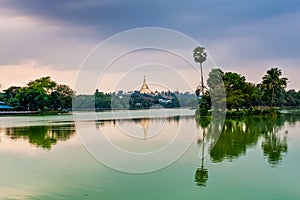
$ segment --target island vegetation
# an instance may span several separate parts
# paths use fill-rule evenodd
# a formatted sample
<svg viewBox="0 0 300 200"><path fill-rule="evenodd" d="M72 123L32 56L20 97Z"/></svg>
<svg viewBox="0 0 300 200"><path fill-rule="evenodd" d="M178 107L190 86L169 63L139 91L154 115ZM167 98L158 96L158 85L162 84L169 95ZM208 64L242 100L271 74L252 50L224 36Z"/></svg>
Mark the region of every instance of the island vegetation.
<svg viewBox="0 0 300 200"><path fill-rule="evenodd" d="M199 107L196 113L199 116L206 116L210 115L210 109L226 110L227 117L239 117L253 115L276 116L278 114L276 108L289 107L300 107L300 92L293 89L289 90L286 90L288 82L288 78L282 76L282 70L276 67L270 68L262 78L261 82L257 84L253 83L247 81L245 76L235 72L223 72L220 68L212 69L208 76L207 83L207 88L203 83L202 64L206 59L206 54L203 47L197 47L194 51L194 58L195 62L200 63L201 75L201 85L198 86L196 90L196 94L199 98ZM212 99L214 101L215 109L212 105Z"/></svg>
<svg viewBox="0 0 300 200"><path fill-rule="evenodd" d="M208 90L204 90L204 94L200 96L198 114L203 116L209 114L209 110L212 108L211 101L211 94L220 95L225 92L226 95L224 95L219 98L214 98L215 104L218 105L224 104L224 108L221 109L227 110L227 116L241 116L246 114L249 115L261 115L259 114L268 115L276 115L277 113L275 108L299 107L300 103L300 91L293 90L286 90L288 78L282 77L281 69L276 68L272 68L267 71L266 75L262 77L262 82L258 84L247 82L245 76L234 72L224 72L220 69L214 69L210 72L207 80Z"/></svg>

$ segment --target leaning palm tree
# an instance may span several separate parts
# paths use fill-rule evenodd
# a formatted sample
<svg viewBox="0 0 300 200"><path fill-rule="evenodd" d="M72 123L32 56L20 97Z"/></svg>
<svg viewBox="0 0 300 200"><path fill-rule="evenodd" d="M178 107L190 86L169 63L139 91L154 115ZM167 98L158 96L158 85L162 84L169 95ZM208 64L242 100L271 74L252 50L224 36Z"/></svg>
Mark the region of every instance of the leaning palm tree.
<svg viewBox="0 0 300 200"><path fill-rule="evenodd" d="M200 92L204 93L204 83L203 74L202 63L206 61L207 53L206 54L205 49L206 48L202 47L199 46L195 48L193 52L193 57L195 62L200 64L201 76L201 84L200 88L198 88L196 89L201 91Z"/></svg>
<svg viewBox="0 0 300 200"><path fill-rule="evenodd" d="M282 74L281 70L277 68L272 68L266 72L268 73L263 77L263 81L262 84L265 89L271 91L271 96L270 107L272 108L274 104L275 95L275 91L279 89L284 89L287 85L287 78L281 78Z"/></svg>

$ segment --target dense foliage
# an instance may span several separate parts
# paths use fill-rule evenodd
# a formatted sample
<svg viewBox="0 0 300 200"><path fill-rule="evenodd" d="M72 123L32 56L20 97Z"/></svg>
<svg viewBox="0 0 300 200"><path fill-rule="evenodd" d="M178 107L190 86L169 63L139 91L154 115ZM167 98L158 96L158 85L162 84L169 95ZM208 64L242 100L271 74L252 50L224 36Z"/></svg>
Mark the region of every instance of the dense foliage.
<svg viewBox="0 0 300 200"><path fill-rule="evenodd" d="M288 78L281 77L282 75L281 70L277 68L271 68L262 79L262 82L258 84L247 82L245 77L237 73L231 72L224 72L220 69L213 69L209 74L208 81L207 79L208 91L204 95L203 99L214 98L213 100L215 105L220 105L226 101L226 107L229 111L233 109L237 111L242 108L250 110L257 108L263 108L284 107L295 107L300 106L300 91L290 90L286 91L287 83ZM208 108L212 107L209 104ZM211 102L206 100L207 103ZM222 96L223 92L225 94Z"/></svg>
<svg viewBox="0 0 300 200"><path fill-rule="evenodd" d="M43 77L29 82L26 87L22 87L12 86L5 90L1 97L1 101L3 101L14 108L16 110L39 111L57 110L70 109L72 106L72 99L75 93L69 86L65 85L58 84L52 80L48 75L47 77Z"/></svg>
<svg viewBox="0 0 300 200"><path fill-rule="evenodd" d="M137 91L126 93L119 91L115 93L107 93L99 92L97 89L94 95L79 95L74 98L73 109L78 110L87 110L91 109L102 110L108 110L112 109L116 110L121 109L128 109L133 110L140 109L159 108L163 107L164 108L189 107L197 107L198 103L196 96L187 92L186 93L172 92L156 92L152 94L143 94Z"/></svg>
<svg viewBox="0 0 300 200"><path fill-rule="evenodd" d="M60 110L71 110L72 107L78 110L94 109L99 110L122 109L146 109L153 108L199 107L198 112L201 115L208 115L210 109L227 110L236 110L235 116L241 109L256 115L266 111L258 111L258 108L266 108L273 109L273 107L295 107L300 106L300 91L292 90L286 90L288 78L282 77L281 69L275 68L271 68L262 79L262 82L258 84L247 82L246 77L234 72L224 72L220 69L212 69L207 80L207 89L202 88L197 90L196 94L174 92L170 91L162 92L155 92L151 94L143 94L137 91L127 93L122 91L111 93L105 93L97 91L92 95L81 95L75 96L75 92L68 86L59 84L51 80L49 76L40 78L30 82L24 87L11 86L0 94L0 100L17 110L43 111Z"/></svg>

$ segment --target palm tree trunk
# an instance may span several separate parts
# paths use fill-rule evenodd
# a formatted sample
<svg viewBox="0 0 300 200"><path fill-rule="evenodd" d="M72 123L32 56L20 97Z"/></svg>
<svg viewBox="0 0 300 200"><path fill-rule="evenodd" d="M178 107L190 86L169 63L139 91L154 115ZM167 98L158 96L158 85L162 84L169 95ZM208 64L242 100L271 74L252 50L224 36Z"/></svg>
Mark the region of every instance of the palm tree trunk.
<svg viewBox="0 0 300 200"><path fill-rule="evenodd" d="M271 104L271 108L273 108L274 101L275 89L273 85L272 89L272 93Z"/></svg>
<svg viewBox="0 0 300 200"><path fill-rule="evenodd" d="M200 61L201 78L201 88L202 96L204 93L204 86L203 73L202 64Z"/></svg>

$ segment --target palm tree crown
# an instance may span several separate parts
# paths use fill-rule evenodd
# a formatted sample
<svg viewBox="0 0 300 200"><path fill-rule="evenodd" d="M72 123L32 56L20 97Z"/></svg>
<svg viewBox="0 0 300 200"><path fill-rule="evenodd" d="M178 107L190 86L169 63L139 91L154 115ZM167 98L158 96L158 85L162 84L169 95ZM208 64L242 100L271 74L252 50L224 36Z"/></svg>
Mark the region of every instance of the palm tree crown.
<svg viewBox="0 0 300 200"><path fill-rule="evenodd" d="M272 92L271 95L271 99L270 106L272 107L274 103L275 93L276 90L284 89L287 85L287 78L281 78L282 74L281 70L277 68L272 68L266 72L268 73L263 77L263 81L262 84L264 89Z"/></svg>
<svg viewBox="0 0 300 200"><path fill-rule="evenodd" d="M206 49L203 47L196 47L193 52L193 57L195 62L199 63L203 64L202 63L206 61L207 54L204 50Z"/></svg>
<svg viewBox="0 0 300 200"><path fill-rule="evenodd" d="M196 89L196 91L197 97L200 93L200 92L204 93L204 85L203 74L202 63L206 61L207 53L206 54L205 49L206 48L202 47L199 46L195 48L193 52L193 57L195 62L200 64L201 76L201 86Z"/></svg>

